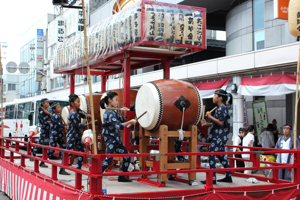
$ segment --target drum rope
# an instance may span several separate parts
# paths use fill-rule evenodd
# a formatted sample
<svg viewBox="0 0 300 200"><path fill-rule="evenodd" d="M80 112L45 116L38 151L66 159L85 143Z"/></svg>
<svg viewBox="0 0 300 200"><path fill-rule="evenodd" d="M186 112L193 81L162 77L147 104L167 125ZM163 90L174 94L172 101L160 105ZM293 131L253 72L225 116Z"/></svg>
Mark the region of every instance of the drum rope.
<svg viewBox="0 0 300 200"><path fill-rule="evenodd" d="M183 128L184 116L185 107L183 107L183 111L181 112L183 112L182 116L181 129L177 130L179 131L179 139L181 142L184 138L184 132L182 128Z"/></svg>

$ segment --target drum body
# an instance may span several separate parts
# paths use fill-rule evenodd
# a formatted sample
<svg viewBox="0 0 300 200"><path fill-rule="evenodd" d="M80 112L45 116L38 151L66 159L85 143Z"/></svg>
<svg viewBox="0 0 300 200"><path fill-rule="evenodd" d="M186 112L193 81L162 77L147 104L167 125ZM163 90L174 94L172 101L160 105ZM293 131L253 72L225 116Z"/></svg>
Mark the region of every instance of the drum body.
<svg viewBox="0 0 300 200"><path fill-rule="evenodd" d="M68 119L70 110L70 106L67 106L63 107L63 108L61 112L61 116L63 120L67 123L68 123Z"/></svg>
<svg viewBox="0 0 300 200"><path fill-rule="evenodd" d="M114 93L115 91L118 95L118 99L119 107L124 107L123 92L122 88L117 90L113 90ZM130 90L130 107L132 107L135 103L136 98L137 94L137 90ZM103 117L105 110L100 107L101 122L103 122ZM107 93L104 93L101 98L101 99L105 97ZM101 100L97 101L100 102L100 101Z"/></svg>
<svg viewBox="0 0 300 200"><path fill-rule="evenodd" d="M181 128L181 124L183 115L184 112L183 130L188 130L190 125L197 125L201 119L201 115L203 107L203 104L201 96L198 90L195 86L190 83L184 81L164 79L151 82L144 84L139 90L136 99L136 116L140 116L142 114L146 111L148 112L145 115L139 119L139 124L144 128L150 131L155 131L161 125L167 125L169 131L175 131Z"/></svg>
<svg viewBox="0 0 300 200"><path fill-rule="evenodd" d="M93 107L95 119L96 120L98 121L94 124L97 124L101 129L101 124L100 110L99 103L101 99L102 95L103 94L97 93L93 93L93 99L94 109ZM86 95L79 95L80 101L80 109L81 109L86 112L86 113L91 114L90 105L90 95L88 94L84 94ZM84 119L83 118L82 123L86 123L86 119Z"/></svg>

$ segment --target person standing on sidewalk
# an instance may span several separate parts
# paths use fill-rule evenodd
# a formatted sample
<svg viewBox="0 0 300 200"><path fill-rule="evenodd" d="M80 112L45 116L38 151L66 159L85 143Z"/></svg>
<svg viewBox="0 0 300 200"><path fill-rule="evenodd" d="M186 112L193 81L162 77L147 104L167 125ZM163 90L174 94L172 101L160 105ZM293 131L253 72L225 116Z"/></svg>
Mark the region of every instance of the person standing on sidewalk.
<svg viewBox="0 0 300 200"><path fill-rule="evenodd" d="M283 130L284 136L280 137L277 142L275 148L278 149L284 149L293 150L294 148L294 138L291 134L292 130L292 126L288 124L285 124L283 128ZM279 153L277 156L276 162L279 163L293 164L293 157L291 153ZM291 181L292 179L292 171L289 171L289 169L279 169L278 171L279 175L279 179L282 179ZM300 144L298 139L296 137L296 147L297 149L300 148Z"/></svg>
<svg viewBox="0 0 300 200"><path fill-rule="evenodd" d="M243 139L245 136L245 129L243 128L239 128L239 134L234 140L234 144L232 145L237 146L242 146ZM238 161L237 159L236 163L236 167L239 168L243 168L245 167L244 162L245 161ZM242 149L240 148L233 148L234 152L242 152ZM236 158L242 158L242 155L241 154L237 154L233 156ZM242 171L238 171L236 172L244 173L244 170L240 170Z"/></svg>
<svg viewBox="0 0 300 200"><path fill-rule="evenodd" d="M248 131L247 135L243 138L243 146L249 147L253 147L253 144L255 140L254 137L255 129L253 125L251 125L249 126L247 131ZM253 162L250 162L244 161L245 165L245 168L249 167L253 167ZM242 158L245 159L250 159L250 154L242 154ZM251 174L252 172L252 170L245 170L244 173L247 174ZM249 152L250 150L251 149L245 148L243 148L243 152Z"/></svg>

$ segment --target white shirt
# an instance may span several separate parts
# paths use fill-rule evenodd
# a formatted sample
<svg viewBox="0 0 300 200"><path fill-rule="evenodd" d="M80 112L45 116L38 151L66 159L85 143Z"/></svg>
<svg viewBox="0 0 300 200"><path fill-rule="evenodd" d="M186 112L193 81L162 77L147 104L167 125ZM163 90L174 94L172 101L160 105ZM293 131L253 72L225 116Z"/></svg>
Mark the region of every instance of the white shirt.
<svg viewBox="0 0 300 200"><path fill-rule="evenodd" d="M274 137L273 133L269 131L264 131L260 134L259 138L259 142L262 146L264 148L273 148L275 146Z"/></svg>
<svg viewBox="0 0 300 200"><path fill-rule="evenodd" d="M286 141L283 139L281 140L282 148L283 149L290 149L290 139L289 137ZM289 153L281 153L281 163L287 163L288 159L288 157Z"/></svg>
<svg viewBox="0 0 300 200"><path fill-rule="evenodd" d="M236 136L234 140L233 146L234 145L235 146L239 146L239 145L241 142L241 138L238 136ZM236 148L233 148L233 151L236 152Z"/></svg>
<svg viewBox="0 0 300 200"><path fill-rule="evenodd" d="M252 141L250 146L253 147L254 139L254 135L250 133L248 133L243 139L243 146L248 146L249 142ZM243 154L242 157L245 158L250 158L250 154ZM244 152L249 151L251 150L247 148L243 148L243 150Z"/></svg>

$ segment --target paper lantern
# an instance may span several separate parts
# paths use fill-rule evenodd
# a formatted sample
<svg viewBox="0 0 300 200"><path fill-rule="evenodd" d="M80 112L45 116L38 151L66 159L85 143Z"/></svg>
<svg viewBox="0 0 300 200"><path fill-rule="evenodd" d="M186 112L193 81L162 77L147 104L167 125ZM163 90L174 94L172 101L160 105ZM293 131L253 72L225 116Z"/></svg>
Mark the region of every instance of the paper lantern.
<svg viewBox="0 0 300 200"><path fill-rule="evenodd" d="M156 7L155 18L155 41L159 41L162 42L164 41L165 25L165 15L163 7L158 6Z"/></svg>
<svg viewBox="0 0 300 200"><path fill-rule="evenodd" d="M194 31L193 36L194 36L193 41L194 45L202 45L202 40L203 28L202 30L203 26L203 22L202 15L201 13L195 13L194 16L194 28L193 33Z"/></svg>
<svg viewBox="0 0 300 200"><path fill-rule="evenodd" d="M174 19L174 11L170 8L171 9L166 11L165 22L165 24L166 28L165 26L166 32L165 31L166 38L166 42L170 43L174 43L175 28Z"/></svg>
<svg viewBox="0 0 300 200"><path fill-rule="evenodd" d="M133 36L134 42L137 42L141 40L141 7L138 7L135 13L134 14L134 27Z"/></svg>
<svg viewBox="0 0 300 200"><path fill-rule="evenodd" d="M175 25L175 43L180 44L184 43L183 42L184 28L184 16L182 10L180 10L176 13L175 13L174 17Z"/></svg>
<svg viewBox="0 0 300 200"><path fill-rule="evenodd" d="M185 13L184 20L184 35L183 40L184 44L192 45L193 39L194 20L193 14L191 13L187 13L186 15Z"/></svg>
<svg viewBox="0 0 300 200"><path fill-rule="evenodd" d="M145 39L151 41L153 41L154 40L155 32L156 31L155 28L155 10L153 6L149 4L146 4L145 19Z"/></svg>
<svg viewBox="0 0 300 200"><path fill-rule="evenodd" d="M131 43L131 36L130 32L131 28L131 23L130 14L128 11L125 16L125 45L127 45Z"/></svg>
<svg viewBox="0 0 300 200"><path fill-rule="evenodd" d="M289 5L288 15L288 19L289 29L291 34L296 37L300 36L300 1L298 0L290 0Z"/></svg>

